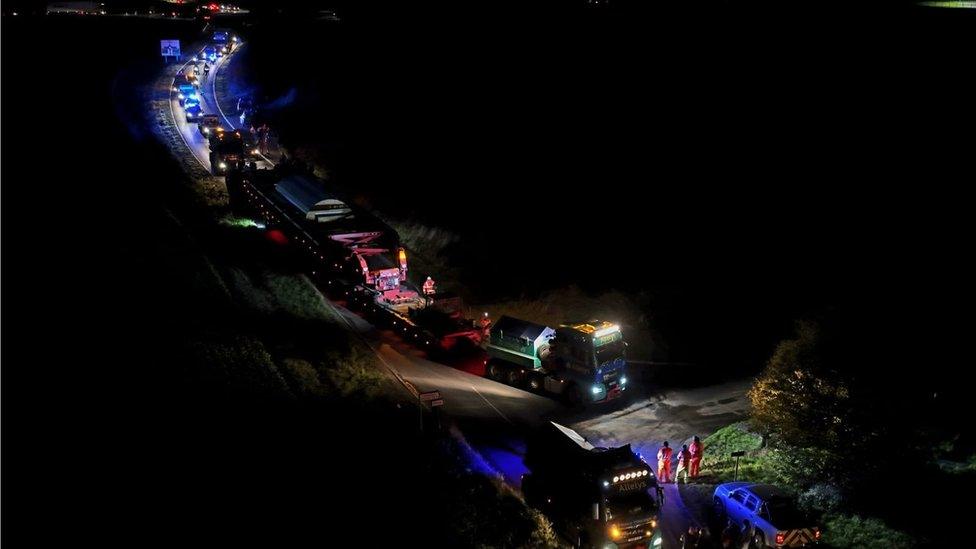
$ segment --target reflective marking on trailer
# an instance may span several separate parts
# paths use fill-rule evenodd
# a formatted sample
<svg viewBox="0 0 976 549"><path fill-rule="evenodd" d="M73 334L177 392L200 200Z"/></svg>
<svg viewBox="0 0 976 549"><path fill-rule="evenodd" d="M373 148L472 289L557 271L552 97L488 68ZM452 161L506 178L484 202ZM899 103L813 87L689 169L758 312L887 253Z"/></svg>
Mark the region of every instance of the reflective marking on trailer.
<svg viewBox="0 0 976 549"><path fill-rule="evenodd" d="M814 542L815 536L812 529L798 529L787 532L783 546L804 545L809 544Z"/></svg>

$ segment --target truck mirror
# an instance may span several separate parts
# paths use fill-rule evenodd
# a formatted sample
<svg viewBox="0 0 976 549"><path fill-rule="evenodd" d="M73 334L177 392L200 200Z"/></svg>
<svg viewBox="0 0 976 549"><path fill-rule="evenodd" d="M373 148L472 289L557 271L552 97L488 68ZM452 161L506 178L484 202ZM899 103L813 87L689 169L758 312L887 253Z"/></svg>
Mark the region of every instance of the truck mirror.
<svg viewBox="0 0 976 549"><path fill-rule="evenodd" d="M593 503L592 506L592 516L593 520L595 520L599 521L600 519L599 507L599 503Z"/></svg>

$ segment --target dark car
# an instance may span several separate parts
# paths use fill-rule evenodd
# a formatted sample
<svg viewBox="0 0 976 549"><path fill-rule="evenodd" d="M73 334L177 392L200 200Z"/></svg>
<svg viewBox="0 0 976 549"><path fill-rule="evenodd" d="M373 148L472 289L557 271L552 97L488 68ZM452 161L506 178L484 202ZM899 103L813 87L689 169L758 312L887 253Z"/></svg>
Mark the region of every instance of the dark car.
<svg viewBox="0 0 976 549"><path fill-rule="evenodd" d="M203 111L199 103L188 105L185 109L186 122L194 122L204 115Z"/></svg>
<svg viewBox="0 0 976 549"><path fill-rule="evenodd" d="M220 121L217 115L210 114L208 115L203 115L198 122L198 129L201 135L209 139L214 134L221 129Z"/></svg>

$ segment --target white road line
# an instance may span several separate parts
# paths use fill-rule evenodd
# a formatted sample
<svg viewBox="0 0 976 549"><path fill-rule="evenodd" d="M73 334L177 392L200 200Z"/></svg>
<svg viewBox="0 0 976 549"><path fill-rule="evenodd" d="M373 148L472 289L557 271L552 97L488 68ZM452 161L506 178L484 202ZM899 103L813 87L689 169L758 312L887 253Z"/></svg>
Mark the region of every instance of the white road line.
<svg viewBox="0 0 976 549"><path fill-rule="evenodd" d="M228 60L231 54L222 57L218 65L215 66L211 80L212 82L212 93L213 101L219 112L231 129L236 129L236 127L225 114L221 107L218 95L216 91L216 87L217 73L226 60ZM275 162L272 161L263 154L259 152L258 155L272 167L275 167ZM245 45L242 41L235 50L236 51Z"/></svg>
<svg viewBox="0 0 976 549"><path fill-rule="evenodd" d="M493 404L473 385L469 385L473 391L479 395L495 412L507 422L511 425L514 425L512 421Z"/></svg>
<svg viewBox="0 0 976 549"><path fill-rule="evenodd" d="M221 65L228 59L230 54L222 56L220 61L214 68L213 74L211 78L212 88L212 95L214 103L221 115L230 127L232 129L236 129L236 127L225 114L222 110L220 106L216 90L217 73L219 70ZM243 43L238 46L238 48L243 47Z"/></svg>
<svg viewBox="0 0 976 549"><path fill-rule="evenodd" d="M172 89L176 84L176 77L174 77L172 86L170 87L169 96L170 109L173 125L175 129L192 155L209 174L211 170L197 155L194 149L187 140L183 133L177 120L173 106ZM181 68L180 71L184 71L191 61L187 60Z"/></svg>

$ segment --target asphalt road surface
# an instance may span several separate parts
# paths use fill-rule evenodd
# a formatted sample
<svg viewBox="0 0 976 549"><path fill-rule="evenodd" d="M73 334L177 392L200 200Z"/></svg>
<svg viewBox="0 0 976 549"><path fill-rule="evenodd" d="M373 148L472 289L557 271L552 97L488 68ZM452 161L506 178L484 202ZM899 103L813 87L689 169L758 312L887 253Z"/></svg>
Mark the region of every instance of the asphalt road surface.
<svg viewBox="0 0 976 549"><path fill-rule="evenodd" d="M521 474L527 471L522 461L527 433L552 419L574 428L597 446L615 446L630 443L652 464L660 442L666 439L678 446L694 434L704 437L717 428L742 418L746 409L745 394L749 384L743 381L696 389L669 391L640 382L642 376L636 371L629 376L635 380L624 403L596 406L582 413L572 411L555 399L514 388L456 368L428 360L423 352L403 340L394 331L378 329L358 315L326 299L348 328L361 336L384 364L421 392L438 390L444 399L443 413L449 415L476 454L471 466L485 473L500 475L511 487L520 488ZM678 547L678 538L695 520L684 507L675 486L665 486L666 502L661 518L665 548ZM234 59L232 54L218 60L209 73L200 75L201 103L205 113L217 113L229 128L235 128L236 105L218 104L214 80L218 71ZM209 151L206 139L197 130L196 124L188 123L175 95L170 102L173 121L192 155L209 171Z"/></svg>
<svg viewBox="0 0 976 549"><path fill-rule="evenodd" d="M229 129L235 129L240 125L236 105L223 105L218 102L216 95L216 73L235 55L232 53L218 58L216 62L212 64L209 73L203 71L204 61L187 61L183 66L183 73L188 74L196 67L200 68L198 75L199 86L198 93L203 114L217 114L220 118L222 127ZM197 122L187 122L184 109L174 92L169 103L173 121L183 140L193 156L208 172L212 172L209 156L209 146L207 138L200 133ZM269 168L274 165L265 158L258 163L258 167Z"/></svg>

